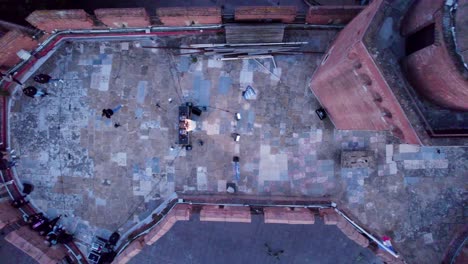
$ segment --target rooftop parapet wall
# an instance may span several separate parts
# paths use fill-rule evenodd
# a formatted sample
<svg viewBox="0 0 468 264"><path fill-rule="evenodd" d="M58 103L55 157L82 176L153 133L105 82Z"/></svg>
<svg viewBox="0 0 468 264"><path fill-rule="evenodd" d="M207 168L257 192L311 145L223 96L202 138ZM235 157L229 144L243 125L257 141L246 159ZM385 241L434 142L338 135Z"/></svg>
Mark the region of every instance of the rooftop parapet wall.
<svg viewBox="0 0 468 264"><path fill-rule="evenodd" d="M314 215L309 209L303 208L296 208L290 209L292 208L271 207L267 207L263 209L264 213L264 219L265 223L278 224L315 224L315 219Z"/></svg>
<svg viewBox="0 0 468 264"><path fill-rule="evenodd" d="M223 206L225 207L217 206L208 206L203 207L200 213L200 221L204 221L227 222L236 222L251 223L251 218L250 207L244 206L246 207L234 206Z"/></svg>
<svg viewBox="0 0 468 264"><path fill-rule="evenodd" d="M297 6L248 6L244 7L237 7L235 10L235 21L250 21L267 20L280 21L284 23L291 23L295 21L297 10Z"/></svg>
<svg viewBox="0 0 468 264"><path fill-rule="evenodd" d="M94 13L98 19L106 25L111 28L116 28L139 27L145 27L150 26L150 19L148 14L144 8L109 8L105 9L98 9L94 11Z"/></svg>
<svg viewBox="0 0 468 264"><path fill-rule="evenodd" d="M145 245L144 240L145 239L137 239L133 241L132 241L123 252L116 257L112 263L117 264L123 264L127 263L135 256L141 252Z"/></svg>
<svg viewBox="0 0 468 264"><path fill-rule="evenodd" d="M357 231L355 227L354 227L344 218L340 216L331 208L328 209L321 209L320 214L324 220L324 224L329 225L336 225L347 237L355 242L359 245L363 247L369 247L369 240L363 235Z"/></svg>
<svg viewBox="0 0 468 264"><path fill-rule="evenodd" d="M18 30L13 30L8 32L0 38L0 48L1 46L0 55L0 65L3 66L11 67L15 65L21 61L17 54L17 52L21 50L30 51L34 49L37 45L39 43L29 35Z"/></svg>
<svg viewBox="0 0 468 264"><path fill-rule="evenodd" d="M172 7L170 8L158 8L156 11L157 16L163 25L168 26L187 26L192 25L215 24L222 24L221 12L221 8L217 7Z"/></svg>
<svg viewBox="0 0 468 264"><path fill-rule="evenodd" d="M306 23L311 24L325 25L332 24L347 24L363 10L366 6L313 6L309 8L306 17Z"/></svg>
<svg viewBox="0 0 468 264"><path fill-rule="evenodd" d="M190 219L192 207L186 204L177 204L150 232L145 236L144 240L147 245L151 245L153 244L168 232L177 221L187 221Z"/></svg>
<svg viewBox="0 0 468 264"><path fill-rule="evenodd" d="M145 235L131 242L116 258L113 263L126 263L133 257L142 251L144 244L152 245L171 229L178 220L186 221L190 220L193 208L193 205L185 204L176 204L167 214L164 218L157 223L155 227ZM201 221L226 222L235 222L250 223L252 216L250 206L218 205L195 205L195 207L200 209L199 216ZM265 223L270 224L314 224L316 211L314 209L295 207L263 207ZM323 218L325 225L335 225L349 238L362 247L369 247L369 240L365 236L356 230L356 228L340 215L333 208L319 209L319 215Z"/></svg>
<svg viewBox="0 0 468 264"><path fill-rule="evenodd" d="M27 23L28 22L37 28L50 33L54 30L81 29L90 29L94 27L94 24L91 16L81 9L74 9L72 10L37 10L30 14L26 19Z"/></svg>

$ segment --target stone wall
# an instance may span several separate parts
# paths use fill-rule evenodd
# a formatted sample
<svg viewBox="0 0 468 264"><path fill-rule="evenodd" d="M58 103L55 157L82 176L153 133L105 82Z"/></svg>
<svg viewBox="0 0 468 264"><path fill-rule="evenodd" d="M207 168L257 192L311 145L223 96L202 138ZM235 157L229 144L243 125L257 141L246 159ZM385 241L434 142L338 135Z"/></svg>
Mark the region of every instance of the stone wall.
<svg viewBox="0 0 468 264"><path fill-rule="evenodd" d="M264 211L264 219L265 223L282 224L315 224L315 219L314 215L309 209L303 208L295 208L273 207L265 207L263 211Z"/></svg>

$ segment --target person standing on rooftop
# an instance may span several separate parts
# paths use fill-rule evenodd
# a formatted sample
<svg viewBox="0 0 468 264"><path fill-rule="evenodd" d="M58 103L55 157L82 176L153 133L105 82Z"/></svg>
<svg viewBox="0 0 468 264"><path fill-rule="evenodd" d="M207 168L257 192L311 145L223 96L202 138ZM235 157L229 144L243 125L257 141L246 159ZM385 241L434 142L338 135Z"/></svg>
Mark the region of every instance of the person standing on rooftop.
<svg viewBox="0 0 468 264"><path fill-rule="evenodd" d="M65 82L61 79L53 78L49 75L45 74L38 74L33 77L34 81L38 82L39 83L44 84L54 82Z"/></svg>
<svg viewBox="0 0 468 264"><path fill-rule="evenodd" d="M49 94L43 89L37 89L37 88L33 86L29 86L23 89L23 93L27 96L33 98L43 97Z"/></svg>

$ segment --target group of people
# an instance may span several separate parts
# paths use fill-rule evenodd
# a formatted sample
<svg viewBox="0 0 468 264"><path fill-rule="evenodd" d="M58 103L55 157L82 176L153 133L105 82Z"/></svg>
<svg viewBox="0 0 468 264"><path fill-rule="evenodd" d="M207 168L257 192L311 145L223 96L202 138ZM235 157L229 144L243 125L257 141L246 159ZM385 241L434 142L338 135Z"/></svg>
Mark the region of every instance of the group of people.
<svg viewBox="0 0 468 264"><path fill-rule="evenodd" d="M1 77L3 81L10 82L14 82L18 84L22 87L23 87L23 91L24 95L25 95L32 98L37 98L46 96L49 93L44 88L33 86L29 86L25 87L25 86L22 82L15 78L12 74L8 74L0 73L0 77ZM57 82L64 82L62 79L54 78L47 74L42 73L34 76L33 79L36 82L40 84L45 84Z"/></svg>
<svg viewBox="0 0 468 264"><path fill-rule="evenodd" d="M29 86L24 88L23 89L23 93L27 96L33 98L43 97L47 95L48 95L48 93L45 89L41 88L38 88L34 86ZM36 82L41 84L45 84L55 82L63 82L63 80L61 79L55 79L50 76L51 75L43 74L39 74L35 76L34 75L33 80Z"/></svg>
<svg viewBox="0 0 468 264"><path fill-rule="evenodd" d="M61 217L61 214L55 218L51 220L47 219L42 213L38 213L27 217L26 221L31 229L38 232L40 236L45 236L45 239L50 246L54 245L58 243L67 243L73 241L73 236L70 234L58 223Z"/></svg>

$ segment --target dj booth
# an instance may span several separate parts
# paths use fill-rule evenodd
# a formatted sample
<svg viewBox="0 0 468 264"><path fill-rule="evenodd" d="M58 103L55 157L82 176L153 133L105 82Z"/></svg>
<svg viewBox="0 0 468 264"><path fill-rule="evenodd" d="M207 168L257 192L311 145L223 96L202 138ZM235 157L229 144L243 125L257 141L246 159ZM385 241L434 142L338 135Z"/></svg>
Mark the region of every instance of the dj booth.
<svg viewBox="0 0 468 264"><path fill-rule="evenodd" d="M179 109L179 127L178 132L179 130L178 140L178 144L183 145L189 145L191 141L190 140L190 133L188 130L188 125L186 121L190 119L191 117L191 108L193 107L185 106L180 106Z"/></svg>

